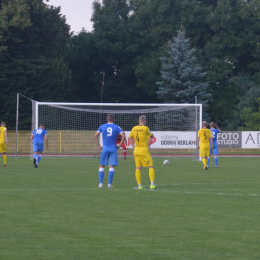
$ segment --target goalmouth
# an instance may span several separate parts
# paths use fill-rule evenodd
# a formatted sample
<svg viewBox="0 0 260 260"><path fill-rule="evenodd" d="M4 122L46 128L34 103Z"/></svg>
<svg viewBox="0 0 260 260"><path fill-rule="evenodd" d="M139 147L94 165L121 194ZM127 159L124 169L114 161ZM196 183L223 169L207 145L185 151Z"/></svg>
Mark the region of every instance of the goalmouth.
<svg viewBox="0 0 260 260"><path fill-rule="evenodd" d="M93 137L100 125L106 123L106 116L110 113L115 115L115 124L119 125L125 132L128 146L130 146L128 137L132 128L138 124L138 119L140 115L145 115L147 119L147 125L154 136L151 141L150 151L153 156L187 156L199 159L197 147L197 133L202 124L202 104L154 104L110 103L70 103L38 102L32 100L32 131L38 128L41 123L44 124L48 133L49 145L49 150L44 149L44 156L52 157L85 156L94 156L100 152L94 141ZM132 155L133 150L130 148L127 154ZM119 155L122 153L120 148Z"/></svg>

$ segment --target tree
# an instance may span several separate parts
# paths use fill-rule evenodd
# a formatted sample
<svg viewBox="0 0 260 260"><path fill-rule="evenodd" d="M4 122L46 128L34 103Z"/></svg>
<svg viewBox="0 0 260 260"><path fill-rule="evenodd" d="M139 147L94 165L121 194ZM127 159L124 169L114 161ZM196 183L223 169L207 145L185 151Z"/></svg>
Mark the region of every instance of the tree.
<svg viewBox="0 0 260 260"><path fill-rule="evenodd" d="M218 0L216 5L207 15L205 21L209 26L211 32L211 36L207 41L202 50L201 60L205 68L208 72L208 78L212 95L209 112L212 119L220 123L224 128L233 129L238 127L240 114L235 117L233 111L236 111L238 105L243 94L241 87L229 80L243 74L251 81L259 84L259 55L260 5L260 1L250 1Z"/></svg>
<svg viewBox="0 0 260 260"><path fill-rule="evenodd" d="M231 88L233 97L230 97L229 101L229 105L228 107L229 111L225 111L225 115L230 119L223 122L226 130L238 130L240 126L245 125L244 120L241 116L244 112L244 111L249 109L253 112L258 111L258 107L259 105L257 100L260 96L260 89L259 85L248 78L248 77L240 75L242 76L231 77L233 78L229 79L230 85L234 85ZM235 89L235 94L234 92Z"/></svg>
<svg viewBox="0 0 260 260"><path fill-rule="evenodd" d="M159 81L159 57L162 56L162 47L170 40L182 23L185 29L185 34L189 37L191 47L196 47L195 55L198 63L202 64L204 70L208 72L206 77L209 84L208 91L211 95L208 109L210 117L218 122L225 127L233 120L233 116L232 111L240 101L238 97L241 97L241 89L235 84L231 83L229 79L242 74L246 76L252 81L260 83L259 61L260 1L211 0L195 1L185 0L180 1L164 0L160 1L152 0L131 0L135 3L134 16L135 31L139 36L139 51L134 63L135 73L137 77L137 81L138 87L142 88L152 96L157 90L156 82Z"/></svg>
<svg viewBox="0 0 260 260"><path fill-rule="evenodd" d="M49 6L41 0L2 0L0 8L0 79L1 93L0 100L3 109L1 110L0 115L7 123L10 129L15 126L15 121L16 93L21 93L36 100L45 101L53 101L64 100L70 83L70 72L68 68L66 53L68 52L70 34L69 32L70 28L66 23L65 17L60 14L60 8ZM27 119L30 113L32 107L28 106L21 118L21 128L29 128L30 126ZM22 122L26 122L24 126Z"/></svg>
<svg viewBox="0 0 260 260"><path fill-rule="evenodd" d="M133 12L132 15L133 32L136 36L138 46L138 50L135 58L133 62L134 72L137 79L137 84L138 88L143 90L153 102L161 102L157 98L155 93L158 89L156 82L160 80L160 58L163 54L163 47L168 40L176 33L176 29L180 27L180 18L179 14L180 8L180 1L164 0L160 1L154 0L132 0L131 3Z"/></svg>
<svg viewBox="0 0 260 260"><path fill-rule="evenodd" d="M258 108L255 112L253 109L249 108L244 109L241 115L241 119L244 121L244 125L246 126L239 127L239 130L242 131L260 131L260 98L258 98L257 100L258 106Z"/></svg>
<svg viewBox="0 0 260 260"><path fill-rule="evenodd" d="M196 59L193 55L195 51L195 48L190 48L189 41L185 36L184 32L180 30L175 38L166 45L166 56L160 58L162 63L161 74L162 81L157 82L159 89L156 93L160 99L167 103L187 103L196 96L199 96L199 101L203 103L204 112L207 104L207 99L211 96L206 91L208 84L205 82L200 82L201 79L205 78L207 72L202 72L202 69L200 65L196 63ZM170 122L174 125L178 126L180 130L193 130L197 128L194 119L194 114L189 112L187 107L178 113L162 113L156 118L159 125L166 125ZM191 122L188 124L183 124L183 122ZM202 116L206 117L205 112Z"/></svg>
<svg viewBox="0 0 260 260"><path fill-rule="evenodd" d="M105 83L103 99L104 102L129 102L144 102L147 95L142 89L137 89L137 80L134 72L133 61L138 52L138 40L133 29L131 11L132 11L132 7L128 0L103 0L102 4L96 1L93 4L93 13L92 18L94 30L93 35L98 55L97 57L98 65L96 68L97 74L101 71L105 72ZM101 76L100 78L95 77L96 82L94 82L96 89L100 89ZM114 70L116 66L117 71Z"/></svg>
<svg viewBox="0 0 260 260"><path fill-rule="evenodd" d="M207 104L207 100L210 96L206 91L208 83L199 81L204 78L208 72L202 72L202 69L200 65L196 63L196 59L193 55L195 51L195 48L190 48L189 39L185 37L185 33L182 31L178 31L177 36L172 39L174 40L167 44L166 50L167 54L165 57L161 57L160 59L162 63L161 75L162 81L158 82L159 88L157 92L159 98L168 103L185 103L196 96L205 104Z"/></svg>
<svg viewBox="0 0 260 260"><path fill-rule="evenodd" d="M70 92L70 96L69 100L75 102L100 102L100 96L101 76L98 72L99 68L99 56L97 47L96 47L94 34L83 30L77 35L73 35L70 42L69 62L69 66L71 70L72 74L72 81L73 87Z"/></svg>

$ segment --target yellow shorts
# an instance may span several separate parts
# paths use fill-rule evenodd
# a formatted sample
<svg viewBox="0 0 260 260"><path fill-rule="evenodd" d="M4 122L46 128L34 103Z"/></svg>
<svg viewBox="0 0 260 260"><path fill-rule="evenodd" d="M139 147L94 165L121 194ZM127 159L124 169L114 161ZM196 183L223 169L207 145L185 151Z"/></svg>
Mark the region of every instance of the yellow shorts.
<svg viewBox="0 0 260 260"><path fill-rule="evenodd" d="M210 147L200 147L200 157L209 157L210 155Z"/></svg>
<svg viewBox="0 0 260 260"><path fill-rule="evenodd" d="M148 154L142 154L134 155L134 156L136 167L143 167L141 166L145 167L154 166L152 158L150 154L151 153L146 153Z"/></svg>
<svg viewBox="0 0 260 260"><path fill-rule="evenodd" d="M0 153L6 153L6 144L4 143L0 143Z"/></svg>

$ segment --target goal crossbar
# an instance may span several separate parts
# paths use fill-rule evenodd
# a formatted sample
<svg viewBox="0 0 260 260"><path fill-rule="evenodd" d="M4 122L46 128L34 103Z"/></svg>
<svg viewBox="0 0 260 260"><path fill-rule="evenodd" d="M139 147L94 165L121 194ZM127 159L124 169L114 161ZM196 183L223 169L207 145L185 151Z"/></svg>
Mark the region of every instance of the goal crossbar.
<svg viewBox="0 0 260 260"><path fill-rule="evenodd" d="M169 107L173 106L188 107L198 107L202 108L202 104L188 104L184 103L178 104L172 104L164 103L166 104L150 103L78 103L52 102L42 102L34 101L39 105L57 105L80 106L125 106L134 107L138 106L147 107Z"/></svg>

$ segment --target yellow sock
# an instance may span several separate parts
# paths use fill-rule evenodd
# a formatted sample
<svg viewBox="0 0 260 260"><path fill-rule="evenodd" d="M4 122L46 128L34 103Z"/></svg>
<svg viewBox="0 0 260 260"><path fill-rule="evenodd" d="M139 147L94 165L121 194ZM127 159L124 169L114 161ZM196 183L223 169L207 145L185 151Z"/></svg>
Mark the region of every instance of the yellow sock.
<svg viewBox="0 0 260 260"><path fill-rule="evenodd" d="M141 183L141 170L136 169L136 170L135 174L138 185L142 184Z"/></svg>
<svg viewBox="0 0 260 260"><path fill-rule="evenodd" d="M202 159L203 165L204 163L204 169L207 165L208 159Z"/></svg>
<svg viewBox="0 0 260 260"><path fill-rule="evenodd" d="M7 162L7 155L3 155L4 164L8 163Z"/></svg>
<svg viewBox="0 0 260 260"><path fill-rule="evenodd" d="M154 183L155 177L155 173L154 168L149 168L149 175L151 183Z"/></svg>

